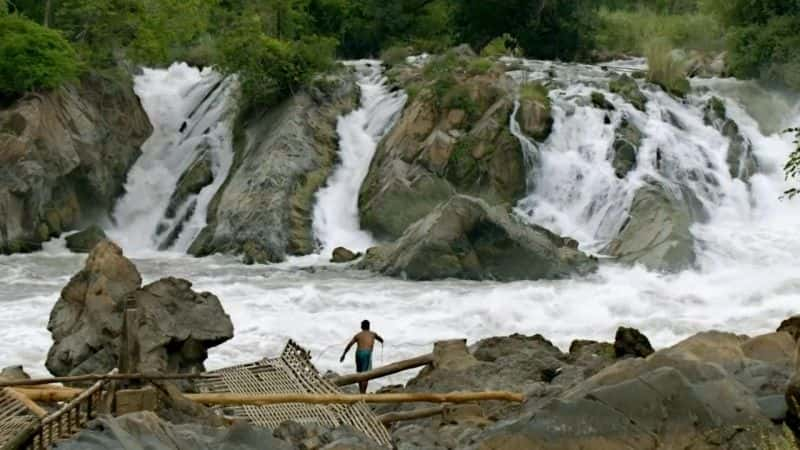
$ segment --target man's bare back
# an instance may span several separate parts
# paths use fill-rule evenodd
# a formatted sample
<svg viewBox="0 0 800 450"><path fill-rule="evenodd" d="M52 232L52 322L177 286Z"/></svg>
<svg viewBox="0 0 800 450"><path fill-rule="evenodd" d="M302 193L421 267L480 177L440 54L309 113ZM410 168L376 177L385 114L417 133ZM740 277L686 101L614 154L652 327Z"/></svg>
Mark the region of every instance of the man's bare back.
<svg viewBox="0 0 800 450"><path fill-rule="evenodd" d="M382 341L382 339L377 333L370 331L364 330L354 335L353 340L357 345L357 350L372 350L374 347L376 339Z"/></svg>
<svg viewBox="0 0 800 450"><path fill-rule="evenodd" d="M384 340L381 336L370 330L370 324L368 320L363 320L361 326L362 330L351 339L340 358L340 362L343 362L347 354L353 345L357 345L356 358L356 369L359 373L371 370L372 366L372 353L374 346L376 340L383 344ZM361 381L359 383L360 393L366 393L368 381Z"/></svg>

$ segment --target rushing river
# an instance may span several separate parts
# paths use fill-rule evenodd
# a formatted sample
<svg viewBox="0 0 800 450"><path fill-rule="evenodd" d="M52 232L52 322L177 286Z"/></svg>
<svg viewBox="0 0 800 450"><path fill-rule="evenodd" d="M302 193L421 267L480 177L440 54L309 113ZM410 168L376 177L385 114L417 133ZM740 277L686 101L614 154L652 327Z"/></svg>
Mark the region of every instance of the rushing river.
<svg viewBox="0 0 800 450"><path fill-rule="evenodd" d="M613 127L625 112L645 132L644 154L669 145L672 168L663 181L679 183L688 170L700 163L716 178L712 184L696 186L709 213L709 220L692 228L697 241L699 268L670 276L605 262L597 274L585 279L510 283L448 281L420 283L390 279L327 264L325 255L300 258L273 266L245 266L232 257L190 258L176 251L160 252L153 234L159 218L144 209L139 218L148 230L121 240L147 283L168 275L192 280L195 290L210 291L221 299L237 330L234 339L211 351L209 365L213 368L276 355L289 337L310 348L315 362L322 370L351 370L337 361L343 347L365 317L386 339L386 347L377 351L376 364L428 352L436 339L465 337L471 340L514 333L541 334L565 349L574 338L611 340L618 325L638 327L659 347L669 345L699 330L717 329L749 334L771 331L787 316L800 312L800 202L780 200L785 184L780 169L792 148L791 137L777 132L800 121L797 99L734 80L697 81L690 99L682 103L657 92L645 91L650 103L646 112L633 111L618 98L606 92L617 108L609 127L601 113L576 99L601 86L606 73L590 66L542 67L540 63L530 63L526 78L556 71L566 86L553 92L556 121L553 136L540 147L541 176L530 181L537 187L517 208L528 219L579 238L584 249L599 249L623 215L636 185L654 169L644 162L629 180L613 180L605 155L613 136ZM0 256L0 343L0 366L23 363L32 373L45 374L43 363L51 341L46 328L49 312L68 279L82 267L85 256L69 254L61 240L47 243L44 251L31 255ZM341 119L339 127L343 150L342 165L319 195L314 226L325 248L348 236L358 245L368 245L372 237L359 233L353 210L358 181L363 178L377 142L405 100L404 95L388 93L378 72L361 70L363 109ZM716 131L702 124L702 104L712 94L722 97L745 137L751 141L761 169L748 183L732 179L720 165L728 142ZM208 88L220 81L211 75L183 71L182 75L148 71L136 82L139 95L168 95L171 87L187 90L187 77ZM229 153L225 129L210 132L222 157ZM169 171L172 184L189 159L175 158ZM144 160L165 149L159 141L146 144ZM134 223L132 218L112 229L112 236ZM225 171L229 162L219 157L218 171ZM211 105L210 114L222 114L224 108ZM163 140L175 138L162 130ZM401 375L385 382L402 382ZM186 105L172 105L182 112ZM208 97L197 93L195 101Z"/></svg>

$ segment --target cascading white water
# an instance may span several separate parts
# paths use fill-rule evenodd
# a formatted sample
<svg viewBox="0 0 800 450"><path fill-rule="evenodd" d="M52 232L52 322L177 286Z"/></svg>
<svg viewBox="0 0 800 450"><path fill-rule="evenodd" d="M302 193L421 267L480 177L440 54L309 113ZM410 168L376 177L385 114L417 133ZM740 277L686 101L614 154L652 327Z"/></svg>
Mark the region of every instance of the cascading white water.
<svg viewBox="0 0 800 450"><path fill-rule="evenodd" d="M768 161L785 159L791 149L790 140L775 136L766 138L741 106L741 98L735 98L733 84L738 84L740 93L753 84L722 80L696 82L697 89L683 102L651 86L641 85L647 100L646 111L641 111L606 88L612 74L599 67L535 61L516 61L525 68L512 74L518 80L548 80L554 87L551 92L555 125L550 138L535 147L537 163L531 169L532 191L518 206L518 212L532 222L578 239L585 250L598 251L614 238L627 216L627 212L636 190L647 182L656 181L665 186L677 197L689 201L687 195L699 201L705 213L713 217L722 209L736 209L737 217L750 217L755 206L775 203L783 187L780 168ZM704 107L713 94L724 100L728 113L739 125L745 137L752 142L757 160L762 163L761 173L750 180L750 184L731 177L726 160L729 140L717 130L704 122ZM625 119L642 131L643 139L638 151L636 168L622 179L616 177L612 161L615 132ZM592 105L588 99L594 91L601 92L614 107L614 111L606 111ZM512 116L512 128L528 154L531 143L519 133L519 126ZM787 127L799 117L787 110L780 119ZM765 183L771 185L766 196L756 194ZM710 237L701 234L699 225L694 233L703 241ZM642 68L634 62L624 68Z"/></svg>
<svg viewBox="0 0 800 450"><path fill-rule="evenodd" d="M358 71L358 82L361 92L361 105L358 109L339 119L337 130L340 138L339 145L339 154L340 162L329 179L326 186L317 193L313 217L313 230L321 248L321 254L328 255L335 248L341 246L354 251L363 251L373 245L373 240L369 233L360 229L359 223L358 198L360 188L369 171L369 167L378 144L382 137L390 131L408 98L403 91L390 91L382 71L381 61L366 60L347 63Z"/></svg>
<svg viewBox="0 0 800 450"><path fill-rule="evenodd" d="M200 70L181 63L166 69L144 69L142 74L136 77L134 88L154 128L153 134L142 147L142 154L129 173L124 196L118 201L113 214L114 225L108 233L129 252L136 252L168 248L181 252L185 251L205 225L208 205L228 174L233 159L232 128L236 103L236 81L232 78L225 78L210 69ZM165 213L180 176L201 157L209 157L214 181L188 200L170 217Z"/></svg>

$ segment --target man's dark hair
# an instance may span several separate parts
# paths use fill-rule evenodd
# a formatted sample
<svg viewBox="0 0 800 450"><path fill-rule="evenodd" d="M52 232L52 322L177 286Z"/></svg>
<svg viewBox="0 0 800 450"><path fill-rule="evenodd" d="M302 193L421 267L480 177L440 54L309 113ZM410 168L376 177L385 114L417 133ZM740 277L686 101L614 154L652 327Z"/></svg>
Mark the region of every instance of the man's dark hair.
<svg viewBox="0 0 800 450"><path fill-rule="evenodd" d="M364 320L361 322L361 326L362 330L369 330L370 328L370 323L368 320Z"/></svg>

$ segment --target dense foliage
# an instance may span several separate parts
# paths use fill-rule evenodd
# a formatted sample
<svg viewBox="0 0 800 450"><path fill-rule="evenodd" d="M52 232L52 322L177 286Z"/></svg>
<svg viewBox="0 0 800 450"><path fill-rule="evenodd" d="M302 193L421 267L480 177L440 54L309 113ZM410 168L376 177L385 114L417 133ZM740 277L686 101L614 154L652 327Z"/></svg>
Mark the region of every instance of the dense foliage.
<svg viewBox="0 0 800 450"><path fill-rule="evenodd" d="M76 78L78 74L77 55L67 41L57 32L46 28L16 14L0 16L0 96L7 97L30 91L57 87L65 81Z"/></svg>
<svg viewBox="0 0 800 450"><path fill-rule="evenodd" d="M787 179L797 180L800 176L800 128L788 129L787 132L795 134L795 144L797 144L797 149L791 154L789 159L785 166L785 171ZM790 198L797 196L800 192L800 188L792 188L786 191L786 195Z"/></svg>

